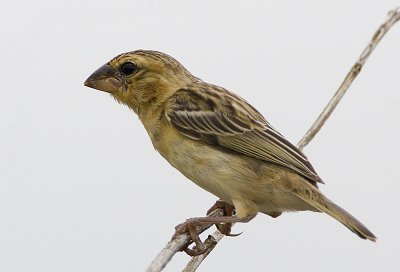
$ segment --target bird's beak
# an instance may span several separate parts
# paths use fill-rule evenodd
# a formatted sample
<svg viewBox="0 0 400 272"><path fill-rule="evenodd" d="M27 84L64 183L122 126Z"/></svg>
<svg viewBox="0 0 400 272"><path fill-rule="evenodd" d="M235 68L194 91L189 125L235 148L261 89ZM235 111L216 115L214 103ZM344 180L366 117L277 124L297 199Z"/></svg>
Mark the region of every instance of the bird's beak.
<svg viewBox="0 0 400 272"><path fill-rule="evenodd" d="M118 77L117 71L109 65L105 64L99 68L88 77L84 84L86 86L95 89L113 94L119 92L124 87L121 81Z"/></svg>

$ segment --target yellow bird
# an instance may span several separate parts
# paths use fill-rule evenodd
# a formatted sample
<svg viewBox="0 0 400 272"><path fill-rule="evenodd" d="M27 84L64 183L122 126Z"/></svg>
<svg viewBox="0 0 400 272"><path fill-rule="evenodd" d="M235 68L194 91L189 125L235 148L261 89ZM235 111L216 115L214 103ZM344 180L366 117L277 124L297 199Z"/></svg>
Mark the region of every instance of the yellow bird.
<svg viewBox="0 0 400 272"><path fill-rule="evenodd" d="M165 53L147 50L139 50L119 55L95 71L85 82L85 86L109 93L119 102L126 105L134 111L142 122L155 148L169 163L197 185L220 198L231 212L221 217L199 217L180 225L178 231L189 231L197 245L197 250L191 251L192 256L204 252L204 247L193 234L193 227L197 224L227 224L250 221L259 212L276 217L287 211L305 211L324 212L333 217L363 239L376 240L376 236L354 217L323 195L318 189L317 183L323 183L305 155L273 128L267 120L252 106L240 97L225 89L205 82L194 76L176 60ZM224 233L229 235L230 227ZM228 208L233 206L235 212Z"/></svg>

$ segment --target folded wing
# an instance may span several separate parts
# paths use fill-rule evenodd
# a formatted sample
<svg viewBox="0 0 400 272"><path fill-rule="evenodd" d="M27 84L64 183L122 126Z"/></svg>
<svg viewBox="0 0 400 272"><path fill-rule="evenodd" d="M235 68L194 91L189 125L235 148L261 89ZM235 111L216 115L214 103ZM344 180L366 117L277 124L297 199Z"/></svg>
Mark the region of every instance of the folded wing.
<svg viewBox="0 0 400 272"><path fill-rule="evenodd" d="M293 171L304 177L314 185L318 182L323 183L321 179L317 174L305 155L271 126L259 112L244 100L222 88L209 84L199 82L188 86L176 92L169 100L170 105L169 110L166 114L167 118L176 129L186 136L213 145L218 145L226 149L261 160L278 165Z"/></svg>

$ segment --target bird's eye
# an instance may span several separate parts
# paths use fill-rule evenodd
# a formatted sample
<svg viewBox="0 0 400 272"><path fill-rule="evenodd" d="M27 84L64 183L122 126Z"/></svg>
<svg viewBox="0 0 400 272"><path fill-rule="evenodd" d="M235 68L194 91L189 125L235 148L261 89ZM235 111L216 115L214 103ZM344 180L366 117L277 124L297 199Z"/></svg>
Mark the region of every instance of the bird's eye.
<svg viewBox="0 0 400 272"><path fill-rule="evenodd" d="M120 69L123 74L127 76L131 75L136 72L137 68L138 68L136 64L132 62L126 62L121 65Z"/></svg>

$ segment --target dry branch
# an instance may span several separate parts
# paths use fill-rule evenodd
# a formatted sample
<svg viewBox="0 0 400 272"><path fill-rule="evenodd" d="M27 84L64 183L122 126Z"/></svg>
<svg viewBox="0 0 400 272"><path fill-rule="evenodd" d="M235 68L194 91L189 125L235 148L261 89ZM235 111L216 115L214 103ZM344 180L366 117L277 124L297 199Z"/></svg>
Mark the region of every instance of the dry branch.
<svg viewBox="0 0 400 272"><path fill-rule="evenodd" d="M389 12L388 17L386 20L378 29L374 34L371 40L349 72L340 86L325 108L311 127L297 145L297 147L301 150L311 141L325 123L341 99L361 70L366 61L374 49L389 30L396 22L400 20L400 7ZM150 265L146 271L149 272L156 272L161 271L172 258L179 251L190 242L190 238L188 234L181 234L171 240L161 252L157 256ZM217 230L206 239L205 243L208 247L208 250L203 254L192 258L183 271L186 272L191 272L196 270L202 262L215 247L224 235ZM208 216L222 216L224 212L220 209L216 209ZM210 227L211 225L198 227L197 232L200 234Z"/></svg>
<svg viewBox="0 0 400 272"><path fill-rule="evenodd" d="M317 119L296 146L301 150L310 142L319 131L334 110L341 99L361 70L366 61L372 52L384 36L389 30L400 18L400 7L389 12L387 20L382 24L374 34L371 40L367 46L363 51L360 56L356 62L352 67L334 95L329 102Z"/></svg>

